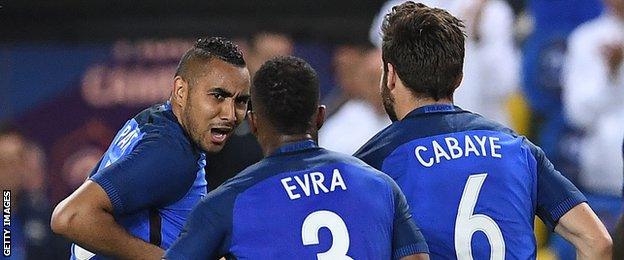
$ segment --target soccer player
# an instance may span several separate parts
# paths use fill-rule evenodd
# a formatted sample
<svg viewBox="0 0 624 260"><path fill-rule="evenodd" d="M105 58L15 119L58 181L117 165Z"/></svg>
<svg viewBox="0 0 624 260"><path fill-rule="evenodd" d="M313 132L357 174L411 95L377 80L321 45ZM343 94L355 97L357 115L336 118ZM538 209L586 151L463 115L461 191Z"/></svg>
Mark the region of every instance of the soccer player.
<svg viewBox="0 0 624 260"><path fill-rule="evenodd" d="M75 242L71 250L73 259L96 259L103 256L125 259L159 259L178 236L192 208L206 195L205 164L205 152L219 152L234 129L244 118L249 97L250 77L241 52L233 43L223 38L200 39L182 58L173 81L172 95L166 103L157 105L143 111L124 125L86 182L56 207L51 220L52 230Z"/></svg>
<svg viewBox="0 0 624 260"><path fill-rule="evenodd" d="M416 222L421 227L428 244L432 258L447 259L535 259L536 247L533 230L534 216L538 216L552 229L575 245L580 259L606 259L610 257L611 240L605 228L592 210L579 190L558 172L544 155L543 151L508 128L453 105L453 93L461 81L465 39L462 22L443 10L429 7L409 1L396 7L384 18L383 31L382 58L384 63L381 90L384 106L393 123L374 137L356 153L356 157L391 176L398 184L406 196Z"/></svg>
<svg viewBox="0 0 624 260"><path fill-rule="evenodd" d="M212 192L194 209L181 236L164 256L168 259L213 259L222 256L246 259L428 259L426 242L411 218L404 196L390 178L353 157L329 151L317 146L316 141L317 132L324 120L325 108L319 105L319 82L315 71L303 60L292 57L279 57L267 61L254 76L251 93L253 109L248 115L252 132L256 135L266 157L256 164L249 167Z"/></svg>

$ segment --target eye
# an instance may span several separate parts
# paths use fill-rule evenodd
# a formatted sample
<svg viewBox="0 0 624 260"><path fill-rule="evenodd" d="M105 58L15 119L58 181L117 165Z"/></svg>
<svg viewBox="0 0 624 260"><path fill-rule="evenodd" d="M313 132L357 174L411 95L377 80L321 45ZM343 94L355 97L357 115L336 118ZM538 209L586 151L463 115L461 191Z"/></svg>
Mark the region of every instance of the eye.
<svg viewBox="0 0 624 260"><path fill-rule="evenodd" d="M248 101L248 98L238 98L240 99L236 99L236 101L237 105L238 105L242 106L247 105Z"/></svg>
<svg viewBox="0 0 624 260"><path fill-rule="evenodd" d="M211 93L209 94L213 96L213 97L219 101L224 101L226 98L226 96L220 93L218 93L214 92L216 93Z"/></svg>

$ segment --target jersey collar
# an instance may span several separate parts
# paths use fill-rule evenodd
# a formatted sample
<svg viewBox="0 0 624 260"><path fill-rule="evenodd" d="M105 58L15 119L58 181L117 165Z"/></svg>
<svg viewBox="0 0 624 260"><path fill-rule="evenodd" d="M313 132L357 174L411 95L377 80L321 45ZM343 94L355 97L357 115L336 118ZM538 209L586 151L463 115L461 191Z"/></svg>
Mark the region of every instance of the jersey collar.
<svg viewBox="0 0 624 260"><path fill-rule="evenodd" d="M164 110L172 110L171 102L168 100L163 104Z"/></svg>
<svg viewBox="0 0 624 260"><path fill-rule="evenodd" d="M297 152L315 148L318 148L318 146L315 141L314 141L310 139L306 139L301 141L291 142L281 146L275 151L270 155L273 156L289 153Z"/></svg>
<svg viewBox="0 0 624 260"><path fill-rule="evenodd" d="M425 114L438 113L446 113L451 112L462 111L463 110L459 107L451 104L431 104L433 105L428 105L417 108L413 110L405 116L405 118L409 118L414 117Z"/></svg>

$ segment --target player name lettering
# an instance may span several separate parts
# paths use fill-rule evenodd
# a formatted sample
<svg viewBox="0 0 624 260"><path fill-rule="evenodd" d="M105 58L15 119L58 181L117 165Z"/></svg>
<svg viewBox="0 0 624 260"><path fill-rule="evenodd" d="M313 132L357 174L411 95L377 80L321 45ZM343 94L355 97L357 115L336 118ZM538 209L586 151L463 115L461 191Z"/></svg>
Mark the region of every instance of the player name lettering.
<svg viewBox="0 0 624 260"><path fill-rule="evenodd" d="M343 190L347 190L346 185L338 169L334 169L332 173L331 181L326 181L324 173L318 172L306 173L301 176L288 177L281 179L281 182L288 195L291 200L300 199L302 192L307 197L321 193L327 193L332 192L339 188Z"/></svg>
<svg viewBox="0 0 624 260"><path fill-rule="evenodd" d="M448 161L461 158L463 157L474 156L502 158L500 151L501 147L497 141L501 140L497 137L470 135L465 135L462 141L454 137L445 137L444 140L439 142L435 140L432 141L430 146L426 146L420 145L416 147L414 153L419 163L425 167L431 167L435 164L437 164L444 160Z"/></svg>

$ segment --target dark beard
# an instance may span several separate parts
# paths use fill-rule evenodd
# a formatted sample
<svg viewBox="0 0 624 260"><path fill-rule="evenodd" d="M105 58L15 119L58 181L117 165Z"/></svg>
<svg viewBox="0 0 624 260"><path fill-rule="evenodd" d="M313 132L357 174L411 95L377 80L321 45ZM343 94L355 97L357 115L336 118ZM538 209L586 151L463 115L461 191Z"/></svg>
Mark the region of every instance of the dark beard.
<svg viewBox="0 0 624 260"><path fill-rule="evenodd" d="M395 101L387 85L387 71L384 70L382 81L381 92L382 102L385 110L389 117L392 122L398 121L398 117L395 110L394 109L394 105Z"/></svg>
<svg viewBox="0 0 624 260"><path fill-rule="evenodd" d="M194 121L193 122L194 117L190 113L192 109L191 103L187 101L187 109L183 112L182 117L184 117L185 124L183 128L188 138L195 147L205 152L210 153L209 149L203 145L200 131L198 130Z"/></svg>

